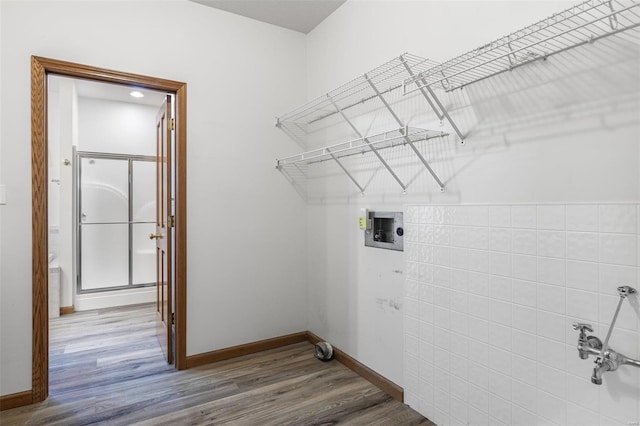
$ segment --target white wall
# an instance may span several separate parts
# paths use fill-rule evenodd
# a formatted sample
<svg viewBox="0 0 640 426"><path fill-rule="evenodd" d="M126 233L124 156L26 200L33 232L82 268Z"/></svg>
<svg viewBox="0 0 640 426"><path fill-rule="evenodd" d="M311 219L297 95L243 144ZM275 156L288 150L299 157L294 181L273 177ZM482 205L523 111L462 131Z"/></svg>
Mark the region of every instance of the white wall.
<svg viewBox="0 0 640 426"><path fill-rule="evenodd" d="M164 2L41 2L1 1L2 160L0 181L7 184L8 205L2 207L1 261L2 299L0 394L4 395L31 389L31 202L30 179L30 55L37 55L107 68L188 82L188 280L187 354L195 354L306 329L305 242L305 204L273 168L272 160L282 151L291 150L295 144L273 129L274 117L280 110L305 101L305 38L300 34L225 13L190 2L180 0Z"/></svg>
<svg viewBox="0 0 640 426"><path fill-rule="evenodd" d="M637 76L640 53L637 44L622 44L615 38L585 46L450 93L437 92L466 136L466 146L460 146L455 135L421 147L438 175L445 182L446 190L443 194L420 165L401 150L389 156L399 165L398 175L411 182L406 195L384 170L374 171L374 159L353 160L356 176L373 179L362 197L353 184L334 165L319 165L317 174L324 176L323 182L309 181L309 287L310 329L388 378L403 385L402 317L387 301L403 301L402 279L396 271L405 269L402 254L363 247L363 237L356 224L361 207L377 210L402 210L403 204L523 203L538 202L636 202L640 199L638 94L640 86ZM307 56L308 94L311 99L407 51L439 62L449 59L571 6L568 2L453 2L349 1L309 34ZM434 125L435 121L426 104L414 96L401 105L402 119L414 124ZM381 113L360 119L362 133L393 123ZM327 140L324 144L336 143L354 136L346 129L342 138Z"/></svg>
<svg viewBox="0 0 640 426"><path fill-rule="evenodd" d="M618 425L637 424L640 401L640 369L628 365L602 375L603 385L590 383L594 358L580 360L576 349L578 334L571 326L576 322L592 324L595 335L604 341L619 300L616 288L622 284L638 288L638 226L640 217L638 204L553 204L408 206L406 212L405 352L405 388L406 402L439 425ZM636 359L640 358L640 312L637 293L624 300L609 343L612 349Z"/></svg>

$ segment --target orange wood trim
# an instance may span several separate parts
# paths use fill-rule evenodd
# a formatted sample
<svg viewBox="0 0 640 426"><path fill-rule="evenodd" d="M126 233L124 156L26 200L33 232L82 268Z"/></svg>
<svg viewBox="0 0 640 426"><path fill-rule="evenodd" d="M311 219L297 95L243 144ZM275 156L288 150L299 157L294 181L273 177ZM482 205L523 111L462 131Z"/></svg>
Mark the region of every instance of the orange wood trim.
<svg viewBox="0 0 640 426"><path fill-rule="evenodd" d="M201 354L193 355L187 357L187 368L190 368L211 363L234 358L271 349L282 347L301 342L307 341L307 332L300 332L282 336L263 340L222 349Z"/></svg>
<svg viewBox="0 0 640 426"><path fill-rule="evenodd" d="M47 73L77 78L82 78L111 83L127 85L132 85L134 82L136 86L151 89L172 92L176 92L186 84L180 82L143 75L123 72L79 64L48 58L34 56L33 59L37 61L45 68Z"/></svg>
<svg viewBox="0 0 640 426"><path fill-rule="evenodd" d="M38 59L32 57L31 66L31 78L32 176L32 328L32 402L38 402L44 400L48 394L48 259L47 172L46 102L47 92L46 69Z"/></svg>
<svg viewBox="0 0 640 426"><path fill-rule="evenodd" d="M25 391L16 393L2 396L0 396L0 411L2 411L14 408L32 404L33 402L33 395L32 390Z"/></svg>
<svg viewBox="0 0 640 426"><path fill-rule="evenodd" d="M60 307L60 315L64 315L71 314L75 312L73 304L72 306Z"/></svg>
<svg viewBox="0 0 640 426"><path fill-rule="evenodd" d="M176 174L178 175L176 201L176 327L175 363L177 369L186 369L186 300L187 296L186 269L187 226L186 201L186 171L187 141L186 120L187 114L186 83L136 74L121 72L42 57L31 56L31 106L32 148L32 314L33 321L32 346L32 403L44 400L48 395L48 263L47 182L47 109L46 102L48 73L71 77L165 91L176 95L176 127L177 143Z"/></svg>
<svg viewBox="0 0 640 426"><path fill-rule="evenodd" d="M335 359L364 378L384 391L392 397L400 402L404 402L404 393L403 388L358 361L344 352L332 345ZM315 344L324 340L308 330L307 333L307 338L310 343Z"/></svg>
<svg viewBox="0 0 640 426"><path fill-rule="evenodd" d="M176 107L175 162L176 166L175 199L175 251L174 255L176 260L175 267L175 299L176 303L175 310L175 365L178 370L187 369L186 344L186 337L187 331L186 327L187 275L187 84L182 84L176 91Z"/></svg>

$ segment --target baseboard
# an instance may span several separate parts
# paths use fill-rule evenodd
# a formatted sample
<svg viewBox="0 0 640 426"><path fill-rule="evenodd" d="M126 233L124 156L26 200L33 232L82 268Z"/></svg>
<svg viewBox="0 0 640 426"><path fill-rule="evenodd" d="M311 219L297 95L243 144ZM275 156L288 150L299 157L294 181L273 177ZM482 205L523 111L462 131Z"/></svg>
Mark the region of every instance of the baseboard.
<svg viewBox="0 0 640 426"><path fill-rule="evenodd" d="M73 305L71 306L60 307L60 315L63 315L70 314L74 313L74 307Z"/></svg>
<svg viewBox="0 0 640 426"><path fill-rule="evenodd" d="M324 340L311 332L306 331L231 347L196 355L187 356L186 364L186 368L191 368L216 362L230 359L267 350L287 346L292 344L307 341L314 344ZM338 361L388 394L393 398L404 403L404 393L403 388L358 361L333 345L334 358Z"/></svg>
<svg viewBox="0 0 640 426"><path fill-rule="evenodd" d="M200 354L187 356L186 361L186 368L190 368L211 363L234 358L267 350L287 346L296 343L307 341L307 332L300 332L292 334L240 345Z"/></svg>
<svg viewBox="0 0 640 426"><path fill-rule="evenodd" d="M358 361L339 349L332 345L335 359L370 382L384 391L392 397L400 402L404 402L404 395L403 388ZM307 333L307 338L310 343L315 344L324 340L308 330Z"/></svg>
<svg viewBox="0 0 640 426"><path fill-rule="evenodd" d="M32 390L27 390L29 391L25 391L7 395L0 396L0 411L2 411L27 405L33 404Z"/></svg>

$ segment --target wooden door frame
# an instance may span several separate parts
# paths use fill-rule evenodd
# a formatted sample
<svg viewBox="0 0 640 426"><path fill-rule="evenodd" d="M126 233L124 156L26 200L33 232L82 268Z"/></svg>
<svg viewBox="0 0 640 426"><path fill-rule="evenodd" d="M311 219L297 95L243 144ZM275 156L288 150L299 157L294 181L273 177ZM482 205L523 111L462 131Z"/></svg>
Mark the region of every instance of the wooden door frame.
<svg viewBox="0 0 640 426"><path fill-rule="evenodd" d="M48 156L47 121L47 76L50 74L164 91L175 95L176 103L175 144L175 254L175 365L178 370L186 368L186 324L187 218L186 174L187 170L187 83L116 71L36 56L31 56L31 112L32 190L32 384L32 403L47 399L49 388L48 323Z"/></svg>

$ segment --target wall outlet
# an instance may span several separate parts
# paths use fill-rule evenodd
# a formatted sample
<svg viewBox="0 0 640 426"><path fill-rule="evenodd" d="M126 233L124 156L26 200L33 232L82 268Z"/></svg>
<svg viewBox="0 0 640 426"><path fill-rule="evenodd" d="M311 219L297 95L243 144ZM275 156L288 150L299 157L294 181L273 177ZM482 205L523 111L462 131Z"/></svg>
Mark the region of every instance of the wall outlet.
<svg viewBox="0 0 640 426"><path fill-rule="evenodd" d="M360 210L360 214L358 219L359 227L362 230L369 230L370 228L370 224L369 213L368 209L362 208Z"/></svg>
<svg viewBox="0 0 640 426"><path fill-rule="evenodd" d="M359 219L359 227L361 230L365 230L367 228L366 223L367 225L367 220L365 216L360 216Z"/></svg>

